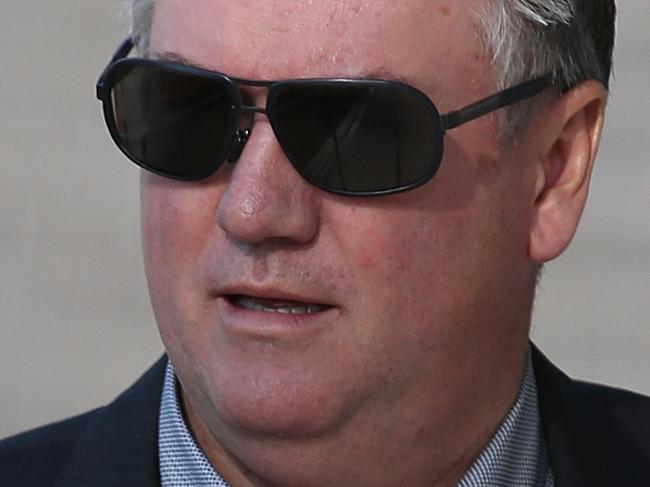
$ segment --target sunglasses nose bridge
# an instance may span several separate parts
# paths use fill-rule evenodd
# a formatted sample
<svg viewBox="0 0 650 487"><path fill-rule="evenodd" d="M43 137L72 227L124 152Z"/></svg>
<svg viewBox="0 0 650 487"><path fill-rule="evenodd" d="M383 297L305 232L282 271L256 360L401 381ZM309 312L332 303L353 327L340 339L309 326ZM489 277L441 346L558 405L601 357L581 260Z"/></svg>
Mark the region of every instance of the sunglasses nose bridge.
<svg viewBox="0 0 650 487"><path fill-rule="evenodd" d="M258 113L262 114L266 116L267 115L267 111L265 107L251 106L245 105L240 109L244 112L249 112Z"/></svg>
<svg viewBox="0 0 650 487"><path fill-rule="evenodd" d="M227 159L228 162L233 164L237 162L241 155L251 135L254 123L254 119L251 117L250 123L242 125L236 132ZM258 113L267 116L266 108L262 107L243 105L241 108L242 115L252 115ZM241 117L240 121L245 119L248 117Z"/></svg>

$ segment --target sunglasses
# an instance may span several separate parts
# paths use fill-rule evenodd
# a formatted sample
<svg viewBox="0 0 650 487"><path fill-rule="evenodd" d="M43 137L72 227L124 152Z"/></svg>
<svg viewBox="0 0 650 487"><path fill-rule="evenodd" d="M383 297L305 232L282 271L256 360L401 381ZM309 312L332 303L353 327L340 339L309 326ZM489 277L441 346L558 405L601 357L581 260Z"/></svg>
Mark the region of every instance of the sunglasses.
<svg viewBox="0 0 650 487"><path fill-rule="evenodd" d="M224 161L237 161L251 133L255 114L263 114L268 118L275 135L287 158L299 174L312 185L331 193L355 196L367 196L393 194L422 186L436 174L442 160L445 132L501 108L531 97L553 84L552 76L548 75L517 85L455 111L441 115L432 101L418 89L396 81L365 79L303 79L276 81L258 81L232 78L220 73L173 62L127 57L133 46L128 38L119 48L97 83L97 97L103 104L103 112L110 135L121 151L140 167L157 174L179 180L200 180L213 174ZM268 90L265 108L250 105L239 87L262 87Z"/></svg>

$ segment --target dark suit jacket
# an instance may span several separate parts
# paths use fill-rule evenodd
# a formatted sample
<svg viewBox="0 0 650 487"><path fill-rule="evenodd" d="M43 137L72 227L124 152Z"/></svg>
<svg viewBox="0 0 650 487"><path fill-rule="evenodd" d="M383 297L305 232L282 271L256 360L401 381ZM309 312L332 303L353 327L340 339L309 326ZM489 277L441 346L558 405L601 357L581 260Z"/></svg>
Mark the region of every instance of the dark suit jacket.
<svg viewBox="0 0 650 487"><path fill-rule="evenodd" d="M162 358L134 385L108 406L65 421L37 429L0 442L0 487L50 486L65 487L112 487L119 486L148 487L159 486L157 439L158 415L166 359ZM534 348L533 359L539 395L541 417L552 469L557 487L650 487L650 398L611 388L573 381L549 362L538 350Z"/></svg>

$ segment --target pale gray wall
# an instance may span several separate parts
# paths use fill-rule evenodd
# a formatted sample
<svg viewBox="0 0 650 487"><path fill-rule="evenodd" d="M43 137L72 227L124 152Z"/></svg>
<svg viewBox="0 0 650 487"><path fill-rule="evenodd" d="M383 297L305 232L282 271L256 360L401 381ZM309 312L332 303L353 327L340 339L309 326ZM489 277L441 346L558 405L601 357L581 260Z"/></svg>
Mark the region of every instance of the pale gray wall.
<svg viewBox="0 0 650 487"><path fill-rule="evenodd" d="M137 170L114 149L105 131L94 92L95 80L123 34L117 22L116 0L0 0L0 293L0 436L81 411L110 400L162 352L148 304L139 249ZM650 31L650 1L626 0L622 3L616 73L609 116L588 210L572 250L547 268L535 314L534 337L549 355L573 375L608 382L650 393L650 326L650 172L648 161L650 150Z"/></svg>

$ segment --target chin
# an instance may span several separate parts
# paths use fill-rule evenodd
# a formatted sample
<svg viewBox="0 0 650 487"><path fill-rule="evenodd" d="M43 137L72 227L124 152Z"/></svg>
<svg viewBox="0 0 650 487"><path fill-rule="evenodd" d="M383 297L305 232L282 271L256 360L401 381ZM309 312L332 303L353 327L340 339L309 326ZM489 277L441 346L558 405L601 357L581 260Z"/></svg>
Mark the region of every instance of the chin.
<svg viewBox="0 0 650 487"><path fill-rule="evenodd" d="M209 411L200 411L205 421L214 425L218 424L237 434L252 437L264 437L300 439L306 439L331 435L343 427L352 415L350 411L355 409L355 399L330 389L331 385L309 380L310 374L293 374L287 371L248 371L240 368L236 373L230 374L226 380L212 383L209 388L211 392Z"/></svg>

